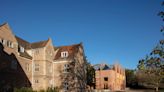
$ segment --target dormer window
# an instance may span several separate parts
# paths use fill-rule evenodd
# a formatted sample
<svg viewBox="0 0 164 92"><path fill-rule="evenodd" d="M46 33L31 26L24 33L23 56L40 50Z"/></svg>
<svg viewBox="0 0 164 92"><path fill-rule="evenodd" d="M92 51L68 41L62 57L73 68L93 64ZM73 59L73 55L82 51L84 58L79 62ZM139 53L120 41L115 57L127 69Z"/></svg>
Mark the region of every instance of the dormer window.
<svg viewBox="0 0 164 92"><path fill-rule="evenodd" d="M2 44L5 45L6 44L6 40L3 40L2 38Z"/></svg>
<svg viewBox="0 0 164 92"><path fill-rule="evenodd" d="M21 46L18 47L18 52L22 52L23 53L24 52L24 48Z"/></svg>
<svg viewBox="0 0 164 92"><path fill-rule="evenodd" d="M20 51L23 52L24 52L24 48L22 47L20 47Z"/></svg>
<svg viewBox="0 0 164 92"><path fill-rule="evenodd" d="M14 45L11 41L10 47L13 48L14 48Z"/></svg>
<svg viewBox="0 0 164 92"><path fill-rule="evenodd" d="M10 47L11 47L12 42L11 41L7 41L7 46Z"/></svg>
<svg viewBox="0 0 164 92"><path fill-rule="evenodd" d="M63 58L68 57L68 51L63 51L65 52L61 52L61 57Z"/></svg>

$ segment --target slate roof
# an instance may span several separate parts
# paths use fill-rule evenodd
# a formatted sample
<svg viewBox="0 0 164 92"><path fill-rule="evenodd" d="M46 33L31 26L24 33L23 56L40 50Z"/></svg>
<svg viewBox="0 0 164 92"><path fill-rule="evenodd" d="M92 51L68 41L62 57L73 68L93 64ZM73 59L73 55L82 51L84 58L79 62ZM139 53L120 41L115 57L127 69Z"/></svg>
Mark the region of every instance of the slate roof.
<svg viewBox="0 0 164 92"><path fill-rule="evenodd" d="M42 41L31 43L31 47L32 49L45 47L48 41L47 39L46 41Z"/></svg>
<svg viewBox="0 0 164 92"><path fill-rule="evenodd" d="M30 49L31 48L31 44L25 40L17 36L15 36L16 39L18 43L18 45L20 45L26 49Z"/></svg>
<svg viewBox="0 0 164 92"><path fill-rule="evenodd" d="M24 52L18 52L21 54L19 55L25 58L32 59L32 55L31 57L26 51L26 49L30 49L31 48L30 43L17 36L15 36L16 39L18 43L18 45L22 46L25 50Z"/></svg>
<svg viewBox="0 0 164 92"><path fill-rule="evenodd" d="M97 70L109 70L113 69L113 65L101 64L100 64L93 65L94 69Z"/></svg>
<svg viewBox="0 0 164 92"><path fill-rule="evenodd" d="M57 54L55 55L54 60L63 59L61 56L61 52L66 51L68 51L68 55L67 59L72 59L77 52L80 45L81 47L81 44L80 44L76 44L68 46L54 47L54 50L58 50ZM65 59L65 58L64 57L64 59Z"/></svg>

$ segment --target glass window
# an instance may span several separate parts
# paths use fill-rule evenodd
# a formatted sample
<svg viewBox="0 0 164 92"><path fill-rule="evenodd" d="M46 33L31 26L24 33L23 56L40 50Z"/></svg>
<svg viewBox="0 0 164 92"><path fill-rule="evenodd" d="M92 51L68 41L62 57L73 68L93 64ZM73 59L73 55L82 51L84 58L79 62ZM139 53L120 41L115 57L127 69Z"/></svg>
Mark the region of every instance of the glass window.
<svg viewBox="0 0 164 92"><path fill-rule="evenodd" d="M108 77L104 77L104 81L108 81Z"/></svg>
<svg viewBox="0 0 164 92"><path fill-rule="evenodd" d="M39 79L38 81L36 78L35 83L39 83Z"/></svg>
<svg viewBox="0 0 164 92"><path fill-rule="evenodd" d="M64 67L64 71L65 73L69 72L69 64L65 64Z"/></svg>
<svg viewBox="0 0 164 92"><path fill-rule="evenodd" d="M5 45L6 44L6 40L2 39L2 44Z"/></svg>
<svg viewBox="0 0 164 92"><path fill-rule="evenodd" d="M68 84L68 82L64 82L64 90L67 91L69 89Z"/></svg>
<svg viewBox="0 0 164 92"><path fill-rule="evenodd" d="M24 52L24 48L21 46L18 47L18 52L22 52L23 53Z"/></svg>
<svg viewBox="0 0 164 92"><path fill-rule="evenodd" d="M68 57L68 52L66 51L62 52L61 53L61 57L63 58Z"/></svg>
<svg viewBox="0 0 164 92"><path fill-rule="evenodd" d="M26 71L30 71L30 68L28 63L26 63L25 66Z"/></svg>

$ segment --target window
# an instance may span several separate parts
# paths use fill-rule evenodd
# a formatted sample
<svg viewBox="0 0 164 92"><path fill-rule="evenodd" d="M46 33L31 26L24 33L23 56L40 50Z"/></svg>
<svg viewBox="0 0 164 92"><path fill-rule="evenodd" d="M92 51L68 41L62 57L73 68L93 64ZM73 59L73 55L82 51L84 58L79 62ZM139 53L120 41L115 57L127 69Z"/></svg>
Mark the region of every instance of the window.
<svg viewBox="0 0 164 92"><path fill-rule="evenodd" d="M18 47L18 52L22 52L23 53L24 52L24 48L21 46Z"/></svg>
<svg viewBox="0 0 164 92"><path fill-rule="evenodd" d="M16 70L17 68L17 62L14 60L12 60L11 63L11 69L12 69Z"/></svg>
<svg viewBox="0 0 164 92"><path fill-rule="evenodd" d="M39 80L35 80L35 83L39 83Z"/></svg>
<svg viewBox="0 0 164 92"><path fill-rule="evenodd" d="M7 41L7 46L11 48L13 48L14 47L12 42L11 41Z"/></svg>
<svg viewBox="0 0 164 92"><path fill-rule="evenodd" d="M104 81L108 81L108 77L104 77Z"/></svg>
<svg viewBox="0 0 164 92"><path fill-rule="evenodd" d="M61 53L61 57L63 58L68 57L68 52L66 51L62 52Z"/></svg>
<svg viewBox="0 0 164 92"><path fill-rule="evenodd" d="M29 64L27 62L25 65L25 69L26 71L30 71Z"/></svg>
<svg viewBox="0 0 164 92"><path fill-rule="evenodd" d="M65 73L69 72L69 64L65 64L64 67L64 71Z"/></svg>
<svg viewBox="0 0 164 92"><path fill-rule="evenodd" d="M10 41L7 41L7 46L10 47Z"/></svg>
<svg viewBox="0 0 164 92"><path fill-rule="evenodd" d="M14 45L11 41L10 47L13 48L14 48Z"/></svg>
<svg viewBox="0 0 164 92"><path fill-rule="evenodd" d="M66 92L69 88L68 87L68 82L64 82L64 89Z"/></svg>
<svg viewBox="0 0 164 92"><path fill-rule="evenodd" d="M24 48L22 47L20 47L20 51L23 52L24 52Z"/></svg>
<svg viewBox="0 0 164 92"><path fill-rule="evenodd" d="M104 89L108 89L108 84L104 84Z"/></svg>
<svg viewBox="0 0 164 92"><path fill-rule="evenodd" d="M35 64L35 71L39 71L39 64Z"/></svg>
<svg viewBox="0 0 164 92"><path fill-rule="evenodd" d="M2 44L5 45L6 44L6 40L3 40L2 38Z"/></svg>

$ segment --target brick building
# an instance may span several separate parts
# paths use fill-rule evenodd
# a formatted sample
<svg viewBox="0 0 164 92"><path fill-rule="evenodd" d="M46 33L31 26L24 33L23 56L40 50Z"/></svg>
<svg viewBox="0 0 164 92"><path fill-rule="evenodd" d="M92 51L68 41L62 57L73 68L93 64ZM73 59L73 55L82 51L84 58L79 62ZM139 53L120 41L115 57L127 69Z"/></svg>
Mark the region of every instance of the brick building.
<svg viewBox="0 0 164 92"><path fill-rule="evenodd" d="M95 72L96 76L95 74L96 82L96 89L99 90L103 90L105 89L115 91L125 90L126 85L125 70L122 68L121 67L119 64L112 65L102 64L96 64L98 65L94 65L95 70L96 70Z"/></svg>
<svg viewBox="0 0 164 92"><path fill-rule="evenodd" d="M51 39L49 38L48 40L37 42L31 43L13 34L8 24L6 23L0 26L0 81L0 91L5 90L10 88L31 87L35 90L47 89L49 87L58 87L63 91L69 91L69 92L73 91L72 89L79 91L85 90L86 86L86 82L84 81L86 77L85 62L86 62L83 48L82 44L77 44L68 46L54 47ZM82 80L81 75L83 75L83 79ZM70 79L69 81L67 80ZM81 85L78 84L80 83Z"/></svg>

